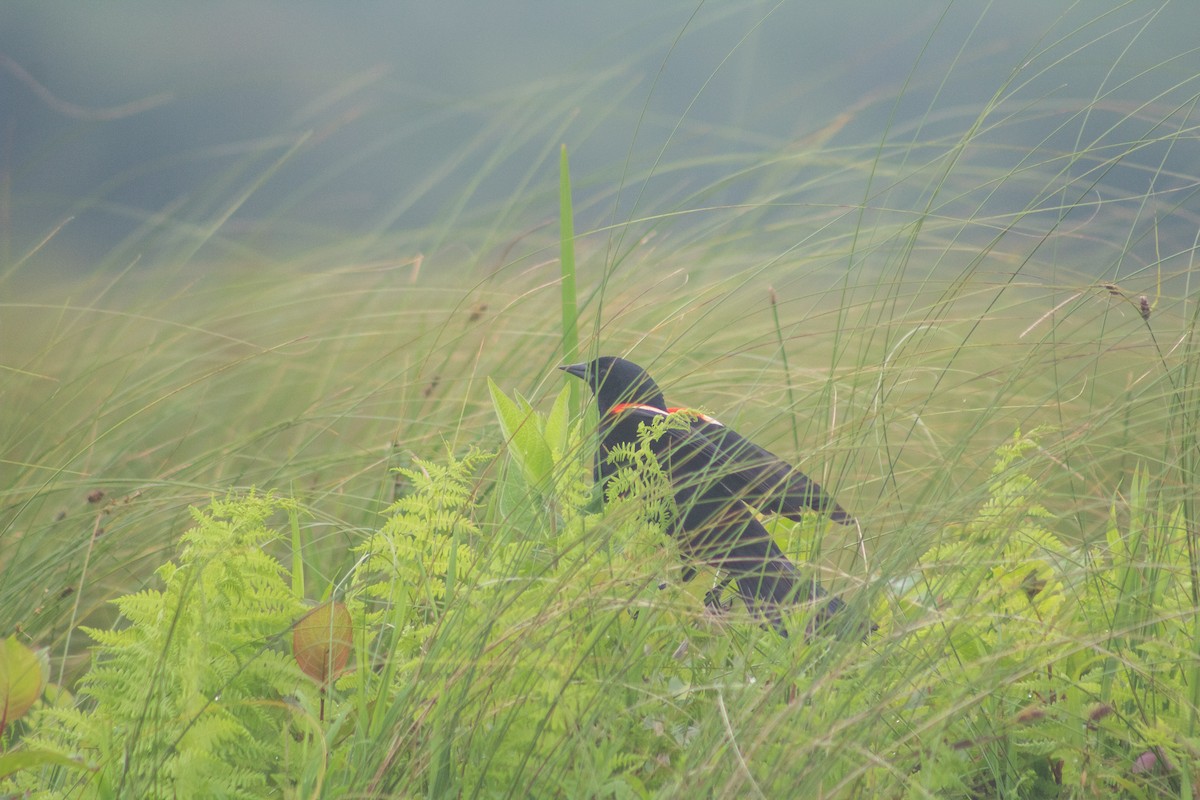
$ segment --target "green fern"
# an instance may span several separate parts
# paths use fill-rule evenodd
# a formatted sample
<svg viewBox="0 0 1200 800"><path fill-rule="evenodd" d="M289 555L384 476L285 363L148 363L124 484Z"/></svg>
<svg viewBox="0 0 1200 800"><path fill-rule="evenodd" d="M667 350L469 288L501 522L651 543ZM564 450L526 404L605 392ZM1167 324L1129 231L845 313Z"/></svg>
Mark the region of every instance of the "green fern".
<svg viewBox="0 0 1200 800"><path fill-rule="evenodd" d="M980 796L1051 797L1065 787L1080 787L1085 794L1100 796L1123 790L1157 797L1151 777L1135 778L1131 770L1139 755L1151 751L1178 765L1200 744L1184 736L1191 694L1190 677L1191 575L1181 510L1153 506L1148 498L1149 480L1143 468L1135 473L1127 500L1113 502L1110 528L1102 546L1069 547L1045 527L1054 517L1041 502L1039 485L1027 474L1028 456L1038 449L1039 431L1015 438L999 449L986 500L954 541L934 547L921 557L920 574L900 597L889 622L897 631L890 650L908 655L894 659L896 685L912 687L893 710L911 729L923 731L912 786L946 797Z"/></svg>
<svg viewBox="0 0 1200 800"><path fill-rule="evenodd" d="M624 505L633 504L645 521L664 530L669 529L672 522L679 514L670 482L652 448L671 430L688 430L690 421L685 413L671 415L657 415L648 423L639 423L637 442L620 443L610 449L607 457L610 464L618 468L605 487L607 505L617 511Z"/></svg>
<svg viewBox="0 0 1200 800"><path fill-rule="evenodd" d="M276 796L289 779L274 747L288 717L276 701L297 691L304 681L290 656L278 645L302 607L291 593L285 570L261 548L277 535L266 526L266 519L281 510L295 510L290 502L255 494L213 502L205 510L192 510L195 526L185 535L179 560L158 569L162 590L144 590L115 601L128 627L109 631L86 629L96 642L93 666L79 682L79 704L73 708L44 707L33 721L30 743L82 755L98 768L93 780L84 787L74 785L75 774L41 776L38 785L45 797L226 797L251 798ZM34 788L21 782L34 776L21 776L14 781L16 790Z"/></svg>
<svg viewBox="0 0 1200 800"><path fill-rule="evenodd" d="M481 532L472 516L478 487L473 473L481 465L495 456L473 449L460 460L449 454L445 466L415 458L413 467L396 470L410 483L411 490L388 507L385 525L353 550L360 557L352 573L348 601L353 613L361 615L369 631L399 623L392 639L384 645L379 657L406 659L416 656L449 606L457 585L475 582ZM344 685L358 682L362 677L361 673L344 678Z"/></svg>

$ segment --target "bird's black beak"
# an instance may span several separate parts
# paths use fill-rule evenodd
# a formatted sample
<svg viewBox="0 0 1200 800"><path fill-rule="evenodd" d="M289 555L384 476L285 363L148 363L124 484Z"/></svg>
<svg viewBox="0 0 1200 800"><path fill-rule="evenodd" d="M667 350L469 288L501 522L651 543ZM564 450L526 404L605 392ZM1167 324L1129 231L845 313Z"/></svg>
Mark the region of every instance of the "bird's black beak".
<svg viewBox="0 0 1200 800"><path fill-rule="evenodd" d="M587 363L577 363L579 364L561 365L557 368L566 372L583 380L587 380Z"/></svg>

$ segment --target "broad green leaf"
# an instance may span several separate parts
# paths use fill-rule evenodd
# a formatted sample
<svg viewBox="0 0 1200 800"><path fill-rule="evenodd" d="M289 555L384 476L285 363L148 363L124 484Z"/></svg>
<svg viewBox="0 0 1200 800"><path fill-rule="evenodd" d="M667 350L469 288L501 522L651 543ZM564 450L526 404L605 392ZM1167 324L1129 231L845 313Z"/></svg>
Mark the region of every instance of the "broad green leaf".
<svg viewBox="0 0 1200 800"><path fill-rule="evenodd" d="M57 752L46 750L20 750L0 755L0 780L21 770L51 766L60 766L85 770L93 769L82 762Z"/></svg>
<svg viewBox="0 0 1200 800"><path fill-rule="evenodd" d="M508 443L510 451L530 486L541 486L553 470L553 457L538 424L537 416L528 403L518 397L521 405L506 396L489 377L488 385L503 435Z"/></svg>
<svg viewBox="0 0 1200 800"><path fill-rule="evenodd" d="M529 417L531 422L536 426L539 433L542 433L543 420L537 416L531 403L518 391L514 393L515 399L523 415Z"/></svg>
<svg viewBox="0 0 1200 800"><path fill-rule="evenodd" d="M570 384L566 384L556 398L545 423L545 439L552 451L561 457L567 448L569 428L570 402L571 395Z"/></svg>

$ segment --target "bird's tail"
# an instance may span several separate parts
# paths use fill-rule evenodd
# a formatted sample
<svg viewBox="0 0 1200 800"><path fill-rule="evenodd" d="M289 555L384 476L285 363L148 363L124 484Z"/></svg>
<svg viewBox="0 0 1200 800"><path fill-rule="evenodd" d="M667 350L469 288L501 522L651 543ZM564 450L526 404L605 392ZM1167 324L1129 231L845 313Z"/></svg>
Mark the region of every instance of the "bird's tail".
<svg viewBox="0 0 1200 800"><path fill-rule="evenodd" d="M787 636L787 630L782 621L781 609L793 604L811 601L826 594L814 580L802 577L796 567L780 552L768 559L743 569L734 569L731 576L736 580L738 592L748 608L755 614L763 618L782 635Z"/></svg>
<svg viewBox="0 0 1200 800"><path fill-rule="evenodd" d="M707 527L693 524L687 544L692 556L718 569L726 578L705 600L709 606L719 605L719 597L729 580L735 581L738 593L751 613L768 623L783 636L789 635L782 619L782 609L792 605L816 601L827 595L814 578L804 576L775 543L760 522L754 518L745 505L739 502L728 506L716 515L698 502L694 508L705 512L703 522ZM817 614L815 620L827 620L843 603L834 597ZM687 519L681 529L688 530ZM819 628L824 622L814 622Z"/></svg>

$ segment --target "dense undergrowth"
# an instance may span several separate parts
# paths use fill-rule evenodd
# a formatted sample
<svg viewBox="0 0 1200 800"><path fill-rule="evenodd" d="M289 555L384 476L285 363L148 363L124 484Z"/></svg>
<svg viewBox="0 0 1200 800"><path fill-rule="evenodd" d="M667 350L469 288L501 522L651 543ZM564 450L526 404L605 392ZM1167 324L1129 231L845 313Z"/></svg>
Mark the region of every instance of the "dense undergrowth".
<svg viewBox="0 0 1200 800"><path fill-rule="evenodd" d="M1113 290L1076 281L1057 320L1043 316L1056 297L978 275L944 284L859 286L840 296L831 277L801 261L769 273L808 277L760 294L695 268L696 285L663 320L636 305L662 278L648 272L605 297L617 309L610 335L672 381L670 396L699 398L758 441L792 454L864 522L861 535L818 520L770 525L778 543L848 601L843 633L783 640L735 607L716 617L702 603L713 575L684 583L678 552L646 518L653 483L629 482L635 500L601 511L589 481L593 426L585 399L545 391L559 357L542 347L494 348L494 341L529 341L530 326L552 341L560 317L540 274L440 300L392 289L397 273L320 275L288 287L266 281L181 308L27 318L26 374L13 386L9 452L24 453L6 488L0 614L19 641L50 646L49 691L3 731L3 792L45 797L724 796L899 797L1158 797L1192 793L1197 736L1194 361L1190 320L1164 300L1149 321ZM292 625L318 602L342 602L353 620L352 658L326 688L294 660ZM531 381L536 408L500 388ZM319 306L338 326L304 333ZM415 332L397 345L384 321ZM803 631L810 609L798 608L788 627ZM779 353L798 364L778 377Z"/></svg>
<svg viewBox="0 0 1200 800"><path fill-rule="evenodd" d="M986 496L951 540L919 553L901 570L853 575L837 584L849 603L841 626L812 638L781 639L737 608L715 617L700 600L707 577L683 584L678 559L638 509L592 510L580 425L567 422L566 389L547 418L494 391L503 429L512 431L510 458L477 451L417 463L401 472L406 487L380 527L355 547L356 566L324 594L351 609L354 659L327 688L305 676L290 655L290 628L304 609L303 582L263 547L292 538L301 509L292 501L254 493L230 496L197 510L178 556L158 569L157 586L116 601L127 625L116 631L89 630L97 645L74 698L62 690L5 733L8 748L39 754L42 761L6 777L5 791L42 797L645 796L649 794L931 796L1175 796L1200 741L1195 737L1196 621L1190 538L1180 506L1157 501L1142 468L1114 496L1105 536L1084 544L1063 541L1046 527L1054 514L1031 475L1039 465L1038 434L1016 435L996 453ZM792 541L811 554L825 529L818 519L792 530ZM867 615L879 628L862 636Z"/></svg>
<svg viewBox="0 0 1200 800"><path fill-rule="evenodd" d="M1200 756L1200 350L1196 345L1196 94L1189 51L1161 53L1149 35L1159 11L1129 3L1096 17L1066 15L977 95L914 63L895 100L874 89L783 138L746 135L674 117L661 152L637 152L572 188L560 140L590 142L582 93L604 111L627 87L620 69L547 100L541 88L442 111L474 130L483 111L495 124L345 236L309 228L277 257L273 242L294 230L290 209L386 155L407 156L404 130L374 149L337 133L373 103L333 92L321 137L307 130L193 156L216 171L199 192L165 208L130 212L103 188L62 202L58 228L3 237L0 318L0 797L719 797L906 798L1195 797ZM645 446L620 454L628 467L605 505L590 481L596 417L584 390L554 366L603 353L627 355L650 369L671 398L711 413L811 473L862 525L763 520L781 547L847 605L821 635L780 638L734 601L724 614L706 608L711 572L686 582L680 552L655 523L672 512ZM136 219L129 236L73 274L49 253L72 215L114 210ZM404 211L470 169L462 194L410 226ZM250 202L262 183L302 176L274 210ZM480 185L515 172L521 177L490 207L467 202ZM802 632L816 610L798 605L787 628ZM79 131L45 145L47 162ZM946 45L932 32L918 60Z"/></svg>
<svg viewBox="0 0 1200 800"><path fill-rule="evenodd" d="M758 625L737 603L723 616L704 609L711 573L685 583L677 550L645 516L655 502L651 464L629 453L647 480L626 479L632 497L601 512L590 481L595 412L567 389L532 405L484 375L528 374L531 349L499 354L484 368L461 359L529 315L458 306L421 336L448 341L431 368L404 351L375 351L390 299L368 280L350 301L374 309L297 354L288 327L243 333L239 352L177 360L194 333L167 333L135 361L125 361L126 331L104 340L118 369L59 374L71 391L110 387L109 401L71 426L33 425L23 434L32 462L63 465L52 478L30 467L8 486L1 608L24 642L50 644L50 689L28 713L4 726L4 792L49 797L211 796L594 796L1033 797L1174 796L1191 791L1196 742L1196 554L1190 504L1194 360L1185 322L1161 310L1150 320L1125 314L1108 289L1096 289L1034 346L1005 341L999 331L1037 302L1023 299L964 322L920 323L897 335L893 318L840 330L833 344L785 335L771 317L732 306L737 339L763 348L804 346L805 362L851 343L870 355L825 379L799 368L773 383L762 366L699 368L668 396L704 396L747 434L784 452L790 438L813 454L801 463L863 521L862 533L812 520L770 525L777 542L848 603L840 633L784 639ZM295 661L293 624L320 602L350 610L352 657L326 687ZM944 364L976 341L994 357L983 377ZM405 409L403 441L378 436L398 406ZM299 319L312 283L276 301ZM67 418L77 402L69 392L41 401ZM392 357L406 365L349 392ZM800 424L816 407L831 418L828 431ZM205 325L229 335L241 307ZM1099 308L1103 329L1079 324L1078 316ZM811 609L797 608L788 628L803 631ZM223 490L223 484L264 486L271 494ZM713 298L700 290L686 307L704 309ZM803 323L816 329L833 321L817 312ZM971 309L972 293L962 288L955 307ZM669 376L685 359L654 367ZM1153 349L1167 335L1182 347Z"/></svg>

